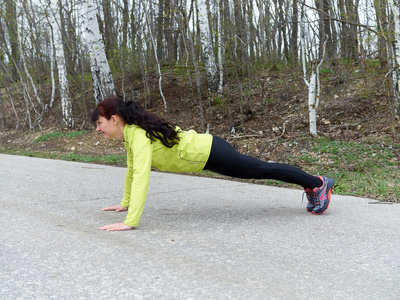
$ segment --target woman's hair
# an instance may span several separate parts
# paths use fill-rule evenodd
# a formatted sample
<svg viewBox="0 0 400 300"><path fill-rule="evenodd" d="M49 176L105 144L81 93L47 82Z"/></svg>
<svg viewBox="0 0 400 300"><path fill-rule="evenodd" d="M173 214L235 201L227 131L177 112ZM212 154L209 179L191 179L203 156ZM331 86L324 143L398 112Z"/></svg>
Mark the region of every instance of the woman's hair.
<svg viewBox="0 0 400 300"><path fill-rule="evenodd" d="M99 103L92 112L90 118L92 122L96 122L100 116L109 120L112 115L118 115L128 124L134 124L140 127L146 131L146 136L152 141L159 139L166 147L171 148L179 142L178 132L173 125L163 119L141 107L139 104L134 101L124 101L118 98L107 98Z"/></svg>

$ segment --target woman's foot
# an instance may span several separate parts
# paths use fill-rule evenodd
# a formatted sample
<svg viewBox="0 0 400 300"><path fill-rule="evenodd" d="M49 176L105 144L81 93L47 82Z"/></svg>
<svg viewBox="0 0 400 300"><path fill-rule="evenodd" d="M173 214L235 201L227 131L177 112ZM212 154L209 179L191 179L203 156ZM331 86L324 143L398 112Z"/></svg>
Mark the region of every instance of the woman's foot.
<svg viewBox="0 0 400 300"><path fill-rule="evenodd" d="M320 178L323 183L322 187L317 187L313 189L305 189L306 197L307 195L308 203L306 209L314 214L319 215L323 214L328 208L330 203L331 198L331 194L334 186L334 179L325 177L326 176L320 176Z"/></svg>

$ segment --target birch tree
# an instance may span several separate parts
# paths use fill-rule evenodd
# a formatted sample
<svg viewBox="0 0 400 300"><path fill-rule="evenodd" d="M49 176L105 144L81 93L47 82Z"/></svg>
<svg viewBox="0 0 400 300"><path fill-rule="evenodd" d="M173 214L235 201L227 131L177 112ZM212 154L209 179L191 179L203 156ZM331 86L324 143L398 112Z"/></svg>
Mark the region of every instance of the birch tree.
<svg viewBox="0 0 400 300"><path fill-rule="evenodd" d="M315 60L310 60L311 66L311 73L309 81L307 81L306 60L306 53L305 55L306 47L305 39L304 20L304 12L303 10L300 23L301 37L301 50L302 56L303 74L303 78L308 88L308 99L309 121L309 133L313 136L317 136L317 110L319 103L320 88L319 79L319 69L324 59L325 53L325 48L326 42L324 43L323 48L323 52L320 63L319 62L318 66Z"/></svg>
<svg viewBox="0 0 400 300"><path fill-rule="evenodd" d="M84 0L84 10L86 17L84 29L86 38L90 61L90 65L92 76L92 80L95 103L99 102L105 98L116 95L114 82L105 51L105 46L102 39L97 18L97 9L94 0Z"/></svg>
<svg viewBox="0 0 400 300"><path fill-rule="evenodd" d="M5 113L1 90L0 91L0 129L3 129L5 126Z"/></svg>
<svg viewBox="0 0 400 300"><path fill-rule="evenodd" d="M207 77L208 86L211 91L218 91L218 75L215 56L211 40L210 30L209 26L207 10L207 5L206 0L198 0L199 25L200 29L200 38L202 47L202 51Z"/></svg>
<svg viewBox="0 0 400 300"><path fill-rule="evenodd" d="M222 10L218 6L217 21L218 19L217 24L218 28L217 29L217 35L218 53L219 73L219 79L218 92L222 94L223 88L223 80L224 76L223 71L223 57L225 49L223 44L222 35L222 29L221 18Z"/></svg>
<svg viewBox="0 0 400 300"><path fill-rule="evenodd" d="M400 97L400 0L389 0L390 5L392 9L394 24L394 35L393 46L394 50L392 64L392 77L394 96L394 105L395 113L396 115L399 109Z"/></svg>
<svg viewBox="0 0 400 300"><path fill-rule="evenodd" d="M58 69L59 85L61 102L62 110L62 120L63 124L69 127L73 127L74 121L72 111L72 104L69 91L69 86L67 76L67 71L63 46L60 25L60 8L57 0L53 0L49 3L50 5L50 25L52 36L52 40L51 42L54 46L54 59L53 57L53 53L51 53L51 59L56 61Z"/></svg>

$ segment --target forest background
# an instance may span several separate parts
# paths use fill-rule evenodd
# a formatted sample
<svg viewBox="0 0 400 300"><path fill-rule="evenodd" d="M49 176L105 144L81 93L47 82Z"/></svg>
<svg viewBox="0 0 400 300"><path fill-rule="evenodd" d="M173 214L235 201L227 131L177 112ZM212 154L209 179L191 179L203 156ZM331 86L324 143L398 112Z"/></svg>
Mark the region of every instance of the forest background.
<svg viewBox="0 0 400 300"><path fill-rule="evenodd" d="M185 129L193 129L222 136L241 152L266 160L292 164L314 174L325 174L336 179L335 192L397 202L400 198L400 141L399 98L400 34L399 2L394 0L290 0L174 0L148 1L126 0L119 1L103 0L2 0L0 6L0 152L14 154L124 165L124 149L120 143L103 139L93 131L94 127L88 120L91 109L104 98L114 96L137 101L148 109ZM279 182L254 180L255 183L288 186ZM216 176L205 172L204 176Z"/></svg>

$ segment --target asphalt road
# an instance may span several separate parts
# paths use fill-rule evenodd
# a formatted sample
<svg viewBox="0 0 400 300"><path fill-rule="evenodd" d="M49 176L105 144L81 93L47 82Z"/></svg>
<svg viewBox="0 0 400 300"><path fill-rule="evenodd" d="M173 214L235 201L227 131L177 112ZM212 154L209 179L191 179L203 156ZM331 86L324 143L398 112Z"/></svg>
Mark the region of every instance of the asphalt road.
<svg viewBox="0 0 400 300"><path fill-rule="evenodd" d="M400 205L382 203L374 200L334 195L329 210L320 217L306 212L301 189L297 190L255 185L238 182L154 172L152 176L146 206L139 226L134 230L122 232L106 232L98 230L99 226L123 221L126 213L102 212L102 207L119 203L122 197L125 168L4 155L0 155L0 299L375 299L400 299Z"/></svg>

